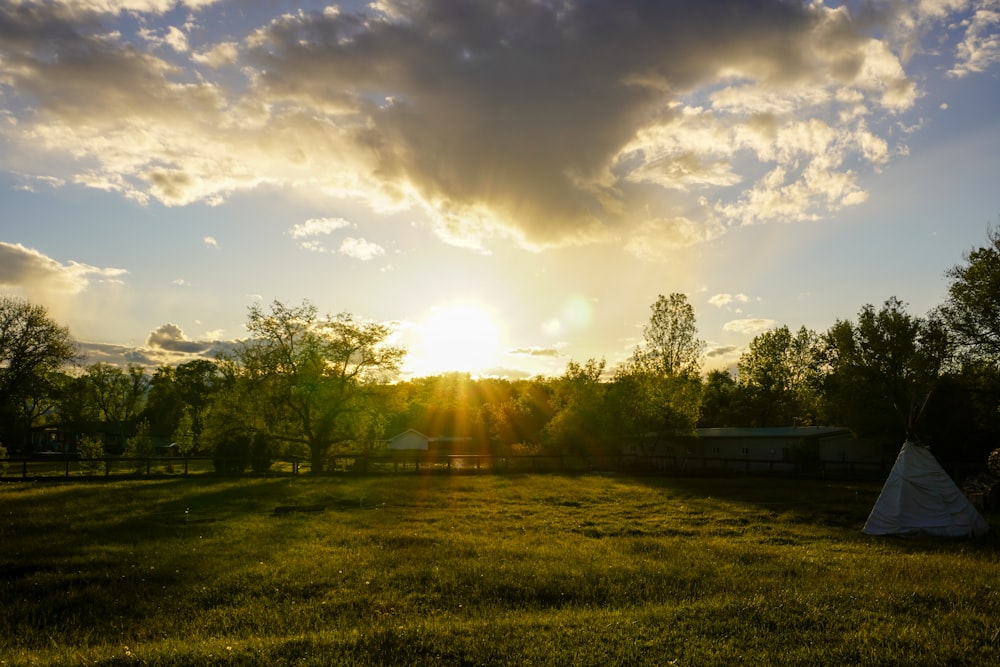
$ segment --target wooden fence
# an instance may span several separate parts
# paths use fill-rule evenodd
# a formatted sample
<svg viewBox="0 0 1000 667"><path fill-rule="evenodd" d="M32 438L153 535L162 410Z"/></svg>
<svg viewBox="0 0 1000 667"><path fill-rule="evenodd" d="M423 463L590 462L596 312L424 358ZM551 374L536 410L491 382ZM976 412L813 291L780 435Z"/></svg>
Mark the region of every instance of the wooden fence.
<svg viewBox="0 0 1000 667"><path fill-rule="evenodd" d="M594 472L673 475L822 475L880 477L888 473L888 464L877 462L816 461L805 462L705 457L621 455L617 456L587 457L564 455L508 455L486 454L416 455L335 455L328 458L323 474L334 475L342 474L459 473L579 473ZM216 474L233 475L224 471L243 468L243 464L204 456L80 458L76 456L47 455L0 461L0 481L70 478L97 478L158 477ZM312 472L308 459L290 457L273 459L267 471L247 474L286 475L292 476Z"/></svg>

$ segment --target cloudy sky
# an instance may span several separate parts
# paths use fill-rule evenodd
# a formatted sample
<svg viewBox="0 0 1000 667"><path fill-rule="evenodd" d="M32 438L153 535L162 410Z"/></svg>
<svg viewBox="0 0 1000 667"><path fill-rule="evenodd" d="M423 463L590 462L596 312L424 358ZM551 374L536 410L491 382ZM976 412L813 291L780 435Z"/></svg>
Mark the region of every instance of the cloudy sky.
<svg viewBox="0 0 1000 667"><path fill-rule="evenodd" d="M83 343L89 360L166 364L209 354L244 335L247 307L258 302L311 300L322 311L393 323L409 354L407 373L420 375L451 369L516 376L561 374L567 361L605 357L611 366L634 350L657 295L681 291L695 307L700 337L708 342L707 368L731 365L756 333L783 324L820 330L896 295L918 316L942 302L948 283L943 273L985 238L1000 209L1000 0L849 1L385 0L326 3L248 0L1 0L0 5L0 291L42 304Z"/></svg>

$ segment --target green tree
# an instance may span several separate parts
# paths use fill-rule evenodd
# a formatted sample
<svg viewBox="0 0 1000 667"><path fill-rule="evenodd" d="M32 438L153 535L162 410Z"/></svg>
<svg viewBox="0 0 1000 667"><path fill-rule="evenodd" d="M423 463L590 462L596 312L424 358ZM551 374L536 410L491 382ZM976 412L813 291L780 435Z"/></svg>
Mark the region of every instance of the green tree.
<svg viewBox="0 0 1000 667"><path fill-rule="evenodd" d="M640 443L649 443L653 448L659 438L676 432L693 433L699 419L701 402L701 383L699 375L705 343L698 338L694 309L683 294L673 293L668 297L661 295L651 307L650 321L643 328L644 344L636 349L631 357L616 369L609 393L610 411L618 436L630 436ZM649 434L655 434L653 441L649 440Z"/></svg>
<svg viewBox="0 0 1000 667"><path fill-rule="evenodd" d="M662 376L698 376L701 366L701 358L705 348L705 342L697 338L697 329L694 309L688 302L685 295L673 292L669 297L659 296L657 300L651 307L650 322L643 328L644 347L636 351L633 357L636 362L641 364L649 371Z"/></svg>
<svg viewBox="0 0 1000 667"><path fill-rule="evenodd" d="M827 388L845 422L862 433L880 434L895 440L899 437L916 437L924 408L949 358L949 339L943 323L939 319L914 317L907 313L905 304L894 297L887 300L879 311L867 304L859 313L857 323L838 321L826 334L827 359L831 369Z"/></svg>
<svg viewBox="0 0 1000 667"><path fill-rule="evenodd" d="M553 381L552 403L555 411L553 416L543 429L542 438L545 445L552 450L586 456L605 452L607 445L607 412L605 402L606 384L601 380L607 363L603 360L590 359L582 365L570 360L564 374Z"/></svg>
<svg viewBox="0 0 1000 667"><path fill-rule="evenodd" d="M745 396L746 392L729 371L716 369L709 372L703 385L699 422L699 426L707 428L749 426L753 423L752 414Z"/></svg>
<svg viewBox="0 0 1000 667"><path fill-rule="evenodd" d="M267 313L258 304L250 307L247 326L252 337L241 345L231 359L235 376L244 388L236 393L245 398L245 406L257 411L259 416L250 415L244 410L242 416L276 442L298 444L309 450L313 472L321 472L333 443L354 438L362 427L361 417L367 414L377 389L397 376L405 350L387 343L392 329L381 323L356 321L350 314L342 313L334 317L320 317L315 306L307 301L295 308L275 300Z"/></svg>
<svg viewBox="0 0 1000 667"><path fill-rule="evenodd" d="M115 437L112 446L115 450L126 445L127 437L136 424L144 408L150 380L143 367L133 364L123 368L104 363L97 363L87 367L77 386L81 392L85 392L85 410L103 424L106 432Z"/></svg>
<svg viewBox="0 0 1000 667"><path fill-rule="evenodd" d="M45 308L14 297L0 296L0 438L16 449L15 443L21 446L27 443L28 434L34 422L43 411L40 406L54 394L53 379L62 368L78 358L77 348L67 328L56 323L49 317Z"/></svg>
<svg viewBox="0 0 1000 667"><path fill-rule="evenodd" d="M956 343L966 353L981 359L986 359L995 364L1000 364L1000 228L990 228L987 233L988 243L971 251L965 257L965 264L953 267L946 274L951 281L946 302L940 309L941 315Z"/></svg>
<svg viewBox="0 0 1000 667"><path fill-rule="evenodd" d="M142 420L136 426L135 433L127 439L125 450L123 455L125 458L136 459L133 463L136 472L142 472L145 468L145 459L151 458L155 455L155 451L148 421Z"/></svg>
<svg viewBox="0 0 1000 667"><path fill-rule="evenodd" d="M790 426L815 424L820 411L820 393L823 377L823 362L819 335L803 326L794 336L786 325L756 335L747 351L742 354L738 363L738 382L746 390L746 398L752 403L753 426Z"/></svg>
<svg viewBox="0 0 1000 667"><path fill-rule="evenodd" d="M202 359L198 359L175 366L162 366L156 370L150 381L148 400L143 415L150 421L153 432L160 435L170 435L178 429L183 418L188 420L192 449L198 445L207 415L217 393L222 387L223 375L218 362Z"/></svg>

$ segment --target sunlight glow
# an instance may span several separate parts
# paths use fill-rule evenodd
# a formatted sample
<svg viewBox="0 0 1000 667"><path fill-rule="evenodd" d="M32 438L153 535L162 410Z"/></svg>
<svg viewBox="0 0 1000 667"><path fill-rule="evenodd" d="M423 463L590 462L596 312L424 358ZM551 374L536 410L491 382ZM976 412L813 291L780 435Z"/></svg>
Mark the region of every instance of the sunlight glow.
<svg viewBox="0 0 1000 667"><path fill-rule="evenodd" d="M461 301L434 307L419 326L419 341L410 351L411 361L410 366L415 376L432 375L453 371L476 373L495 365L499 360L500 326L490 311L477 303Z"/></svg>

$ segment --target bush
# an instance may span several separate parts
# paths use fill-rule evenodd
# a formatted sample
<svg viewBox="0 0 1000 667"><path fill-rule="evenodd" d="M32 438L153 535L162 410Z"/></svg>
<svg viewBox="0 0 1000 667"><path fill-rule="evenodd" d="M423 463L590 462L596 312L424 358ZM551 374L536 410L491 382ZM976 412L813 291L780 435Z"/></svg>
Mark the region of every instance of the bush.
<svg viewBox="0 0 1000 667"><path fill-rule="evenodd" d="M240 474L247 470L251 463L251 454L253 442L253 437L246 433L228 433L221 440L217 442L213 452L213 464L216 472L224 474Z"/></svg>
<svg viewBox="0 0 1000 667"><path fill-rule="evenodd" d="M124 453L124 458L145 459L152 458L155 454L155 450L153 444L148 421L144 420L137 425L136 434L127 439L126 446ZM136 472L140 473L144 471L146 466L145 461L138 460L134 462Z"/></svg>
<svg viewBox="0 0 1000 667"><path fill-rule="evenodd" d="M85 474L94 475L101 473L104 469L102 462L87 459L99 459L104 457L105 453L103 443L100 439L89 435L85 435L80 438L77 448L81 458L80 467L81 471Z"/></svg>

